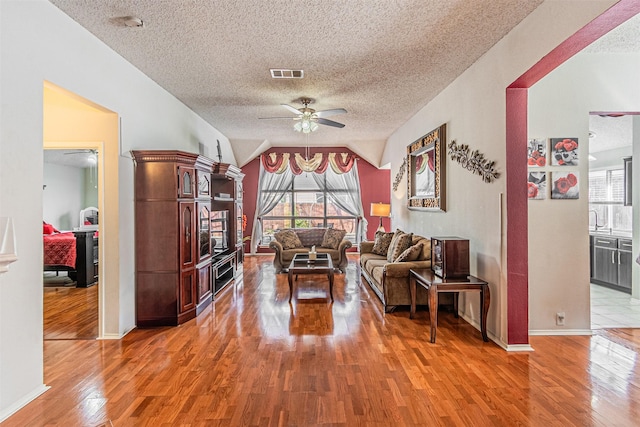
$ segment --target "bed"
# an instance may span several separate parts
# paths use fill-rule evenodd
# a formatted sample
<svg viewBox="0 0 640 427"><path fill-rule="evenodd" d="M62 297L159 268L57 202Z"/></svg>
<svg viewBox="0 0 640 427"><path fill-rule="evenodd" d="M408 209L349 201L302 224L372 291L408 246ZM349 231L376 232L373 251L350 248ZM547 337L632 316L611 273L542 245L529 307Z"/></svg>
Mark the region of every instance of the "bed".
<svg viewBox="0 0 640 427"><path fill-rule="evenodd" d="M45 270L76 270L77 247L76 236L73 232L59 232L52 234L43 234L44 256L44 262Z"/></svg>
<svg viewBox="0 0 640 427"><path fill-rule="evenodd" d="M43 229L43 271L67 271L70 278L75 281L77 287L87 287L96 284L98 279L98 240L97 231L90 229L76 230L72 232L60 232L45 222Z"/></svg>

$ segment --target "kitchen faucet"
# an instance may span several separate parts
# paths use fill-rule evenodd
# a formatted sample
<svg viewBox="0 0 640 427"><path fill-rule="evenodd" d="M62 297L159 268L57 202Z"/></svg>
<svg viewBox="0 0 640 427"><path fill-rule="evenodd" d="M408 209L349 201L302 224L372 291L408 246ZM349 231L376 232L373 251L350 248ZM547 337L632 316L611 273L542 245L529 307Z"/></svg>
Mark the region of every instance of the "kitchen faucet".
<svg viewBox="0 0 640 427"><path fill-rule="evenodd" d="M598 230L602 229L608 230L611 235L612 230L611 228L605 229L604 226L605 225L599 225L598 222L598 214L597 210L589 210L589 213L593 212L595 217L595 222L594 231L598 231Z"/></svg>

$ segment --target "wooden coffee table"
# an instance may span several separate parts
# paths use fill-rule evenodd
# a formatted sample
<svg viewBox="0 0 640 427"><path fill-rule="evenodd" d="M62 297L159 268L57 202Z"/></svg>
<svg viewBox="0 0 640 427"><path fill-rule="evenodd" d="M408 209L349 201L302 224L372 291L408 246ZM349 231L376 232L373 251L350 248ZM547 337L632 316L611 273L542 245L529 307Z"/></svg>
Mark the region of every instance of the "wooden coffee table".
<svg viewBox="0 0 640 427"><path fill-rule="evenodd" d="M418 284L425 288L428 292L428 306L430 317L430 342L435 344L436 338L438 302L438 293L445 292L454 292L454 309L456 317L458 316L458 292L476 291L480 292L481 330L483 341L487 342L489 341L486 328L487 319L487 315L490 303L490 293L488 285L486 281L470 275L462 278L451 278L443 279L435 275L431 269L410 269L410 287L411 303L410 318L414 318L416 307L416 293Z"/></svg>
<svg viewBox="0 0 640 427"><path fill-rule="evenodd" d="M329 286L331 301L333 301L334 268L330 255L325 253L317 253L315 261L309 260L309 253L299 253L294 255L288 269L288 281L290 293L289 302L292 298L293 290L294 274L296 277L296 281L299 274L326 274L329 280Z"/></svg>

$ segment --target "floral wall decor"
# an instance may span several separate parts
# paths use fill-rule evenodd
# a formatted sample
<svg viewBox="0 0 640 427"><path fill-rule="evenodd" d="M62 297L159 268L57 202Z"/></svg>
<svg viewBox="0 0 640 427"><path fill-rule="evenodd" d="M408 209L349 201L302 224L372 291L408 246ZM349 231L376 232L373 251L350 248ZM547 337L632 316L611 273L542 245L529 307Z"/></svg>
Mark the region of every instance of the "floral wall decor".
<svg viewBox="0 0 640 427"><path fill-rule="evenodd" d="M557 166L579 166L578 145L578 138L551 138L552 161L552 165Z"/></svg>
<svg viewBox="0 0 640 427"><path fill-rule="evenodd" d="M398 172L395 177L393 185L393 189L395 192L398 188L404 174L406 170L407 165L407 161L406 157L405 157L402 164L401 165Z"/></svg>
<svg viewBox="0 0 640 427"><path fill-rule="evenodd" d="M470 150L467 144L458 145L455 141L451 141L448 147L449 149L448 153L452 160L456 161L464 168L472 172L472 173L480 175L483 180L488 183L492 182L500 176L500 173L495 170L495 162L485 159L483 154L476 150L470 153Z"/></svg>
<svg viewBox="0 0 640 427"><path fill-rule="evenodd" d="M542 167L546 166L547 139L530 139L528 142L528 157L527 161L529 167Z"/></svg>
<svg viewBox="0 0 640 427"><path fill-rule="evenodd" d="M539 200L546 199L546 190L547 186L546 179L546 172L531 171L528 175L528 199Z"/></svg>
<svg viewBox="0 0 640 427"><path fill-rule="evenodd" d="M579 172L570 172L566 173L562 172L552 172L552 178L553 184L551 194L552 199L579 199Z"/></svg>

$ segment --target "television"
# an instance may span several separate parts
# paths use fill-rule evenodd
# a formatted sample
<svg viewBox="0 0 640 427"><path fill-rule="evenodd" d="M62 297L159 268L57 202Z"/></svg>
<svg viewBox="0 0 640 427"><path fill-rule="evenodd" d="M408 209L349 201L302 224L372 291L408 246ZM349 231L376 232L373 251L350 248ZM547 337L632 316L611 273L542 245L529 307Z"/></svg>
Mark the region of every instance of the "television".
<svg viewBox="0 0 640 427"><path fill-rule="evenodd" d="M211 210L211 245L214 255L226 252L229 248L229 210L219 210L215 211Z"/></svg>

